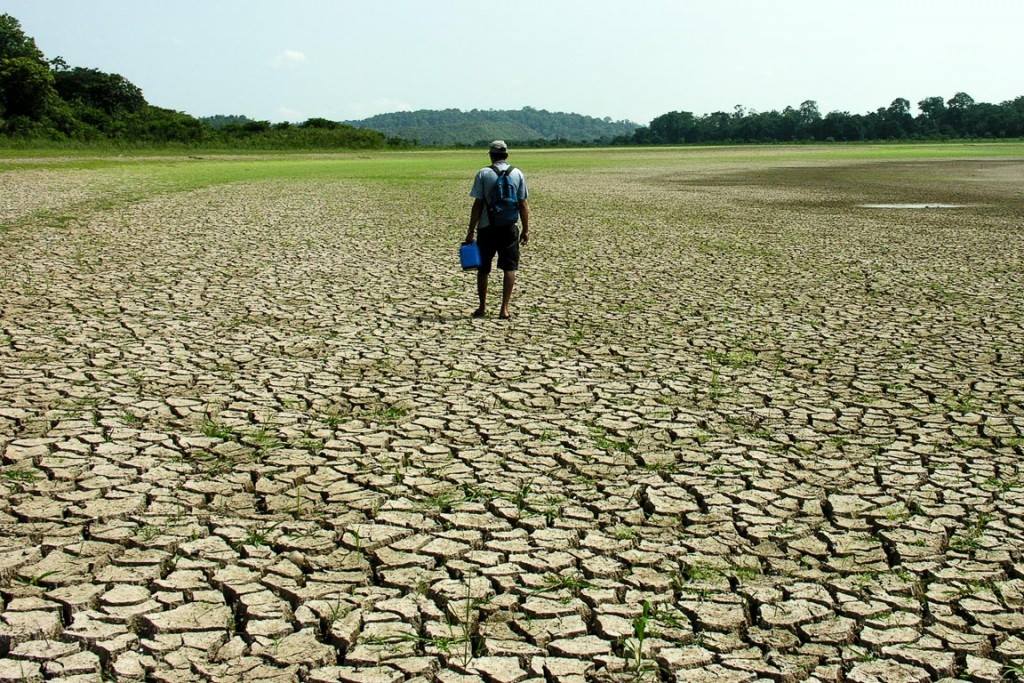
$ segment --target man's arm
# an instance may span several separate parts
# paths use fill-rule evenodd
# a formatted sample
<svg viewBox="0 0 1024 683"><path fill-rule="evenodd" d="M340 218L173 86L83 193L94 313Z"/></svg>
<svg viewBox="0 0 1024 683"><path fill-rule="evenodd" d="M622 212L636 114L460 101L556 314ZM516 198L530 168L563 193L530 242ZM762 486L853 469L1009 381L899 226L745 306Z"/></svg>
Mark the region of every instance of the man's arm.
<svg viewBox="0 0 1024 683"><path fill-rule="evenodd" d="M522 224L522 230L520 240L523 245L528 244L529 238L529 208L528 203L525 199L519 202L519 211Z"/></svg>
<svg viewBox="0 0 1024 683"><path fill-rule="evenodd" d="M475 199L471 209L468 230L465 242L468 243L473 241L475 232L481 218L485 203L482 199Z"/></svg>

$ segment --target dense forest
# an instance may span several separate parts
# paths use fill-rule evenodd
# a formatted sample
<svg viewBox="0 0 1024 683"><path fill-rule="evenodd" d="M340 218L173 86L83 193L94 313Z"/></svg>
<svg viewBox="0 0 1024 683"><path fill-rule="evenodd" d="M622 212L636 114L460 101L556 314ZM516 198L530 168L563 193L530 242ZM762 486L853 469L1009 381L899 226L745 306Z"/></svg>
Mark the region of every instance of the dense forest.
<svg viewBox="0 0 1024 683"><path fill-rule="evenodd" d="M120 75L87 68L70 66L60 57L47 60L32 38L24 33L17 19L7 14L0 14L0 130L11 144L96 144L158 145L177 144L193 146L262 149L343 149L405 146L405 141L390 139L378 132L317 118L296 124L253 121L243 117L219 117L228 119L209 124L184 113L148 104L139 88Z"/></svg>
<svg viewBox="0 0 1024 683"><path fill-rule="evenodd" d="M553 112L524 106L521 110L480 110L462 111L458 109L408 111L382 114L358 121L346 121L349 125L376 130L388 135L410 140L426 145L470 145L501 138L520 145L535 142L606 143L617 137L630 135L640 125L629 121L614 121L573 113Z"/></svg>
<svg viewBox="0 0 1024 683"><path fill-rule="evenodd" d="M673 111L657 117L648 125L615 140L615 144L667 144L741 142L846 141L1024 137L1024 96L998 104L977 102L968 94L960 91L948 100L938 96L928 97L918 102L919 115L912 115L910 101L899 97L888 106L865 114L834 111L822 116L815 101L805 101L797 108L787 107L782 111L754 112L737 106L732 113L716 112L700 116L686 111Z"/></svg>
<svg viewBox="0 0 1024 683"><path fill-rule="evenodd" d="M519 110L425 110L384 114L358 121L338 122L316 117L300 123L258 121L242 115L219 115L200 119L181 112L148 104L140 88L118 74L68 65L61 57L47 59L13 16L0 13L0 144L30 146L42 144L184 145L194 147L244 149L372 149L406 147L415 144L459 146L476 145L500 137L517 146L749 143L828 141L923 140L1024 137L1024 96L997 104L978 102L962 91L947 99L934 95L918 102L915 116L909 101L899 97L888 106L861 115L836 110L823 116L816 102L809 99L796 108L758 112L738 106L732 111L699 115L686 111L672 111L654 118L649 125L525 107Z"/></svg>

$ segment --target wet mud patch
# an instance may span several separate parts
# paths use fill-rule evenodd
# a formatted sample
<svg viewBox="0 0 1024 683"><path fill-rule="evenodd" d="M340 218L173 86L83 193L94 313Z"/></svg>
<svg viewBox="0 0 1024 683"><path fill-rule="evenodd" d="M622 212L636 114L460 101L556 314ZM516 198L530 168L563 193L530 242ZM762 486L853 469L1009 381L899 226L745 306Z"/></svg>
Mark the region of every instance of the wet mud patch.
<svg viewBox="0 0 1024 683"><path fill-rule="evenodd" d="M869 203L856 205L860 208L875 209L914 210L924 210L967 208L971 205L959 204L929 203L891 203L887 204L883 203Z"/></svg>
<svg viewBox="0 0 1024 683"><path fill-rule="evenodd" d="M1024 160L985 160L873 162L848 164L782 166L721 173L681 179L675 176L652 177L649 181L664 188L685 191L720 191L733 196L740 189L739 201L767 206L830 211L859 205L951 205L987 213L1018 213L1024 209Z"/></svg>

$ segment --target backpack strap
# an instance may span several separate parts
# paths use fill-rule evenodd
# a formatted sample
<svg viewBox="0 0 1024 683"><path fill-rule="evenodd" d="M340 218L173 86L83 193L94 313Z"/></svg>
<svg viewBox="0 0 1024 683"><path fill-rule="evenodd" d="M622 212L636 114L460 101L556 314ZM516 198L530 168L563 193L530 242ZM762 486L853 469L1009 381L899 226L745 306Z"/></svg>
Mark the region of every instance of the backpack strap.
<svg viewBox="0 0 1024 683"><path fill-rule="evenodd" d="M489 166L495 173L499 177L505 176L509 176L512 171L515 170L515 167L511 165L503 171L497 170L495 163Z"/></svg>

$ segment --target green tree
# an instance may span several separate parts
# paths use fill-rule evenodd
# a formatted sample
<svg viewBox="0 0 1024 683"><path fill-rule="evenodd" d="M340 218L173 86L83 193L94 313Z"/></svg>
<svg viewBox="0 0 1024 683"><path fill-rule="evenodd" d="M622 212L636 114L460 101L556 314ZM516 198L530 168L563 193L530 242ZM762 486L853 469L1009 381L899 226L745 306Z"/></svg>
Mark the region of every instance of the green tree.
<svg viewBox="0 0 1024 683"><path fill-rule="evenodd" d="M904 98L897 98L882 112L883 126L883 133L884 137L900 139L907 137L912 133L913 125L913 119L910 113L910 102Z"/></svg>
<svg viewBox="0 0 1024 683"><path fill-rule="evenodd" d="M22 116L34 120L39 120L48 111L56 96L53 75L45 64L33 58L23 56L0 60L0 103L7 118Z"/></svg>
<svg viewBox="0 0 1024 683"><path fill-rule="evenodd" d="M964 110L968 109L975 104L975 100L968 94L964 92L957 92L947 103L949 109L954 110Z"/></svg>
<svg viewBox="0 0 1024 683"><path fill-rule="evenodd" d="M34 39L25 34L18 20L9 14L0 14L0 61L10 59L24 57L40 62L44 61L43 54L36 45Z"/></svg>
<svg viewBox="0 0 1024 683"><path fill-rule="evenodd" d="M70 103L76 103L99 109L109 115L113 115L119 112L136 112L142 109L146 103L141 90L119 74L107 73L94 69L77 67L69 69L59 69L54 72L54 86L61 98Z"/></svg>
<svg viewBox="0 0 1024 683"><path fill-rule="evenodd" d="M0 114L9 119L23 116L35 121L43 116L53 101L54 96L52 75L42 53L36 45L34 39L25 34L18 20L9 14L0 14Z"/></svg>
<svg viewBox="0 0 1024 683"><path fill-rule="evenodd" d="M918 107L921 112L916 121L917 130L920 135L929 136L936 136L943 133L947 111L945 100L940 96L931 96L918 101Z"/></svg>
<svg viewBox="0 0 1024 683"><path fill-rule="evenodd" d="M799 133L802 119L800 111L788 105L783 110L781 119L778 122L778 139L785 141L797 140Z"/></svg>
<svg viewBox="0 0 1024 683"><path fill-rule="evenodd" d="M813 100L807 100L801 103L799 110L799 115L798 136L804 139L812 139L817 138L820 131L821 116L817 102Z"/></svg>
<svg viewBox="0 0 1024 683"><path fill-rule="evenodd" d="M947 101L947 112L946 119L949 125L953 128L957 135L965 135L969 124L970 114L975 102L971 96L964 92L957 92L954 96Z"/></svg>
<svg viewBox="0 0 1024 683"><path fill-rule="evenodd" d="M863 132L858 123L857 117L847 112L834 111L827 114L822 121L821 128L823 139L830 140L850 141L863 139Z"/></svg>
<svg viewBox="0 0 1024 683"><path fill-rule="evenodd" d="M675 144L686 142L697 142L699 138L695 116L689 111L673 111L662 115L652 120L649 127L652 142Z"/></svg>
<svg viewBox="0 0 1024 683"><path fill-rule="evenodd" d="M933 96L922 99L918 102L918 106L923 116L930 120L938 122L942 120L946 110L946 105L944 99L940 96Z"/></svg>

